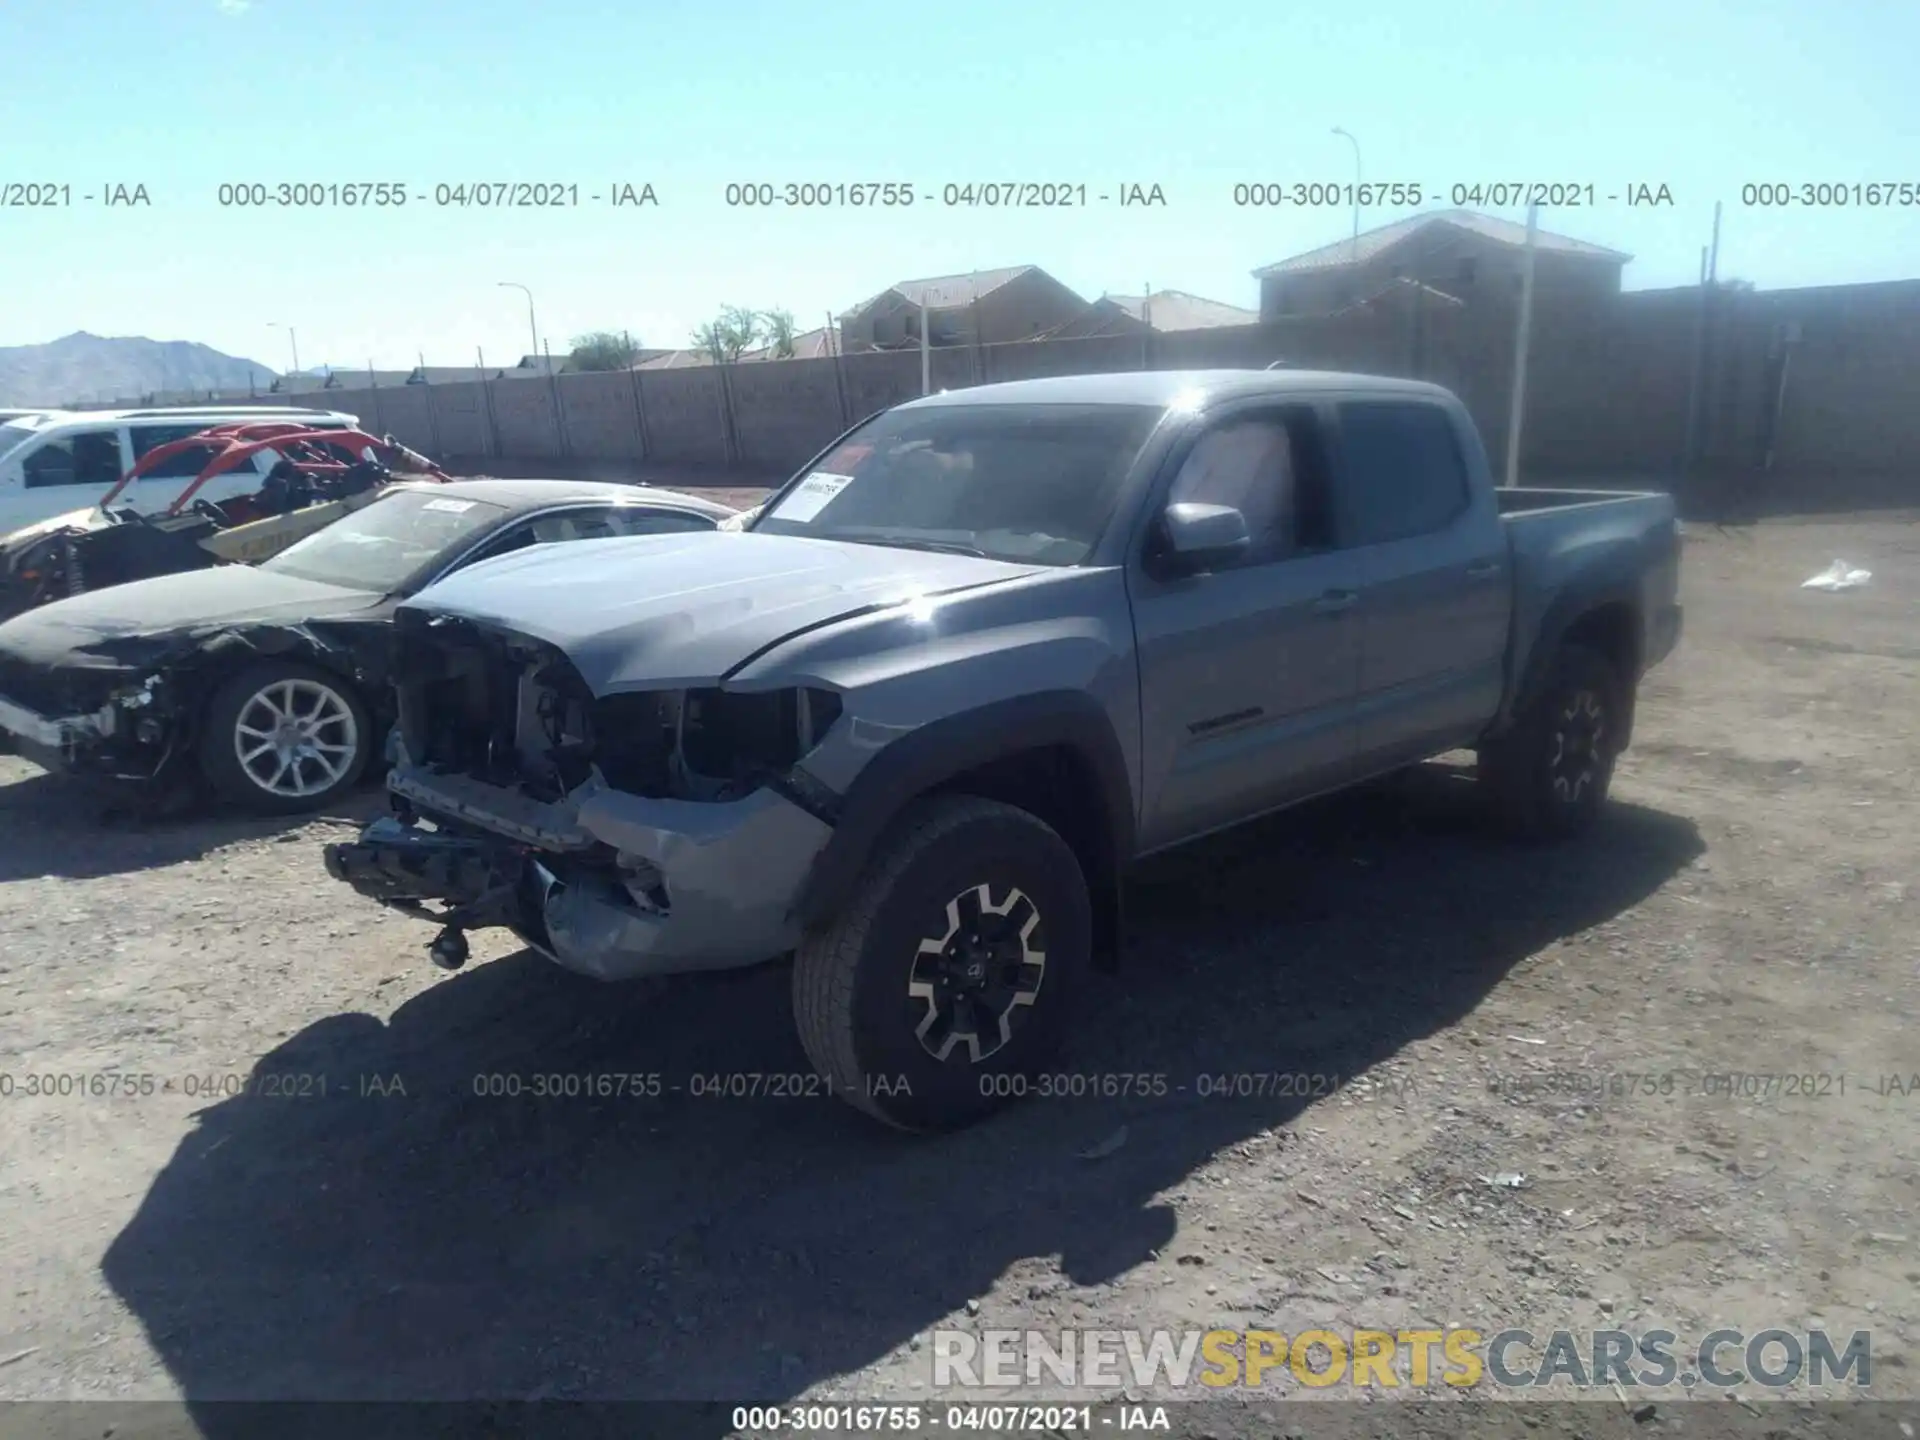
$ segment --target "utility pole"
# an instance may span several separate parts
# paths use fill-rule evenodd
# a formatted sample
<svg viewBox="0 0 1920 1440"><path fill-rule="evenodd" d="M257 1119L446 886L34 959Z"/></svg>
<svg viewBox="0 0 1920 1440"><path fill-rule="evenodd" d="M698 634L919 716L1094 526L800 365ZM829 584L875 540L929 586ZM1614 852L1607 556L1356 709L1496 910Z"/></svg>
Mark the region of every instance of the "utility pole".
<svg viewBox="0 0 1920 1440"><path fill-rule="evenodd" d="M1515 362L1505 462L1504 487L1511 488L1517 485L1525 397L1535 271L1538 204L1529 206L1523 264L1523 277L1515 346Z"/></svg>
<svg viewBox="0 0 1920 1440"><path fill-rule="evenodd" d="M520 288L527 297L531 344L530 355L540 355L540 343L535 318L533 296L530 288L517 282L497 282L501 288Z"/></svg>
<svg viewBox="0 0 1920 1440"><path fill-rule="evenodd" d="M920 305L920 327L921 391L923 396L931 393L930 380L930 353L929 312L927 303L924 296Z"/></svg>
<svg viewBox="0 0 1920 1440"><path fill-rule="evenodd" d="M1707 289L1710 259L1709 247L1702 246L1700 252L1698 289L1686 417L1686 429L1681 464L1682 476L1690 475L1694 465L1699 436L1701 399L1700 392L1703 378L1707 309Z"/></svg>
<svg viewBox="0 0 1920 1440"><path fill-rule="evenodd" d="M290 325L283 325L278 322L269 322L268 328L284 328L288 332L292 358L293 373L297 374L300 368L297 347L297 339L294 328Z"/></svg>
<svg viewBox="0 0 1920 1440"><path fill-rule="evenodd" d="M1355 176L1352 215L1351 261L1358 263L1358 241L1360 230L1360 206L1362 170L1360 146L1356 138L1342 127L1334 127L1331 133L1346 138L1352 146L1354 153Z"/></svg>

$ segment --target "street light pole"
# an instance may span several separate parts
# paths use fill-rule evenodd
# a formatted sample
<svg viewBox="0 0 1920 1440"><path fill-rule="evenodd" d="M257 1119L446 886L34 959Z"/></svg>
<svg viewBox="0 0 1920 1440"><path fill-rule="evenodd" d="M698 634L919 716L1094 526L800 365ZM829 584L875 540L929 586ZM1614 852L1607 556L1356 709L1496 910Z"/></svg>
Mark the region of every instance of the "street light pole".
<svg viewBox="0 0 1920 1440"><path fill-rule="evenodd" d="M1515 355L1504 471L1503 487L1513 489L1518 483L1522 423L1525 404L1535 275L1538 205L1530 204L1528 208L1521 292L1515 344Z"/></svg>
<svg viewBox="0 0 1920 1440"><path fill-rule="evenodd" d="M291 373L297 374L300 370L297 348L297 339L294 328L290 325L282 325L278 322L269 322L269 328L284 328L288 331L292 357L293 369Z"/></svg>
<svg viewBox="0 0 1920 1440"><path fill-rule="evenodd" d="M520 288L526 295L528 304L530 332L532 347L529 353L537 356L540 352L540 345L534 313L534 304L531 290L525 285L514 282L497 282L502 288Z"/></svg>
<svg viewBox="0 0 1920 1440"><path fill-rule="evenodd" d="M1352 261L1358 262L1358 240L1360 231L1361 155L1359 143L1354 136L1343 128L1335 126L1331 133L1346 138L1352 146L1354 153L1355 175L1352 215Z"/></svg>

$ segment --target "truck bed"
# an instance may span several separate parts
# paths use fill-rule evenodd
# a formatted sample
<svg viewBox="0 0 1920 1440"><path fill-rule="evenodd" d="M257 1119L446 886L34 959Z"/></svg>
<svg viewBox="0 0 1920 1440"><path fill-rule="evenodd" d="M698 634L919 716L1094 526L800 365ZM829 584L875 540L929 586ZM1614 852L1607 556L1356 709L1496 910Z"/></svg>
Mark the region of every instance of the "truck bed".
<svg viewBox="0 0 1920 1440"><path fill-rule="evenodd" d="M1506 516L1595 504L1603 504L1629 498L1668 498L1666 492L1648 489L1614 489L1539 487L1496 487L1495 494L1499 513Z"/></svg>
<svg viewBox="0 0 1920 1440"><path fill-rule="evenodd" d="M1639 617L1639 671L1663 659L1677 641L1679 618L1677 596L1680 541L1674 496L1662 491L1535 488L1495 488L1497 507L1507 534L1513 591L1507 679L1508 706L1518 697L1528 659L1540 653L1543 634L1551 641L1560 621L1557 614L1617 601Z"/></svg>

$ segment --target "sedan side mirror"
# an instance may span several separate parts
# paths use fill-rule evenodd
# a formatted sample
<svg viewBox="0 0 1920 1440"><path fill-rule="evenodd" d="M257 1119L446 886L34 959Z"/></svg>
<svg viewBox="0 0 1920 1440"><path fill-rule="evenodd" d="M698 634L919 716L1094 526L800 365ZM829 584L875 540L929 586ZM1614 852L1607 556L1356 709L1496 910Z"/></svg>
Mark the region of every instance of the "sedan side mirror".
<svg viewBox="0 0 1920 1440"><path fill-rule="evenodd" d="M1163 556L1171 570L1184 575L1222 568L1243 558L1251 550L1251 539L1245 516L1239 509L1226 505L1191 502L1169 504L1162 517L1166 544Z"/></svg>

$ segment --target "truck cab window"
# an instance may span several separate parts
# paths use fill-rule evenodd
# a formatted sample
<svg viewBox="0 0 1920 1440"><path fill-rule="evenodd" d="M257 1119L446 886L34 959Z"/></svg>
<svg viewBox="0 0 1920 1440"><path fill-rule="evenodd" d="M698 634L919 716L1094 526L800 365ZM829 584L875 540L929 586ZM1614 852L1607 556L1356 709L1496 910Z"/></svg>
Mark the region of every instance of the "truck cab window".
<svg viewBox="0 0 1920 1440"><path fill-rule="evenodd" d="M1416 402L1349 402L1339 406L1343 481L1354 519L1357 544L1378 544L1444 530L1469 504L1468 476L1449 414L1438 406Z"/></svg>
<svg viewBox="0 0 1920 1440"><path fill-rule="evenodd" d="M121 459L117 435L109 431L77 434L70 437L50 440L22 460L26 488L97 484L112 485L121 478Z"/></svg>
<svg viewBox="0 0 1920 1440"><path fill-rule="evenodd" d="M1232 506L1244 515L1253 545L1246 563L1264 563L1294 553L1326 548L1331 535L1326 520L1324 476L1312 417L1304 411L1296 415L1268 415L1228 420L1204 433L1183 462L1168 495L1169 503L1197 502Z"/></svg>
<svg viewBox="0 0 1920 1440"><path fill-rule="evenodd" d="M187 449L163 461L146 475L148 479L194 478L208 465L222 442L215 442L206 446ZM131 436L136 462L156 447L199 433L205 426L174 427L134 427ZM242 468L249 471L255 468L250 464Z"/></svg>

